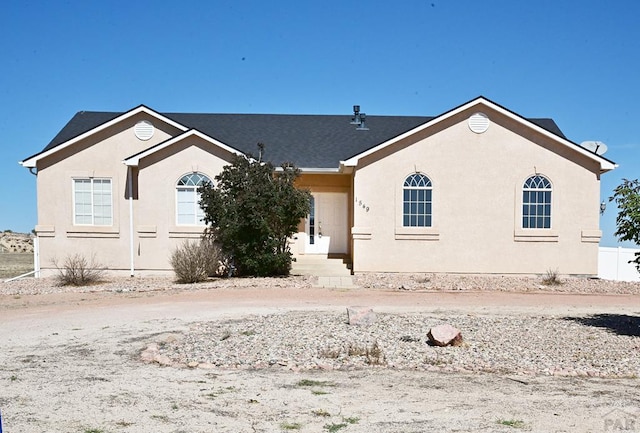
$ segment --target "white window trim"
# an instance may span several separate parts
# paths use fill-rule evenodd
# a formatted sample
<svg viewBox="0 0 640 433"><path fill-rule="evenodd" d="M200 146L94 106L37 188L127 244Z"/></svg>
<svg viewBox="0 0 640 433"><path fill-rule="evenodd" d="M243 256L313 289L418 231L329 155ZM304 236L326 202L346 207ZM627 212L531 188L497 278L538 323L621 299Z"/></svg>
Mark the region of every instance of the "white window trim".
<svg viewBox="0 0 640 433"><path fill-rule="evenodd" d="M72 206L73 224L74 226L93 227L113 227L114 223L114 219L113 182L112 178L106 177L94 177L76 176L71 178L72 188ZM95 224L94 195L94 189L93 185L95 180L105 180L109 181L110 189L110 212L109 216L110 222L109 224ZM77 223L76 202L76 180L90 180L91 186L91 216L92 222L88 224L84 223Z"/></svg>
<svg viewBox="0 0 640 433"><path fill-rule="evenodd" d="M526 177L522 183L521 183L519 195L519 230L523 232L533 232L538 231L548 233L554 232L555 198L555 189L553 183L549 177L540 173L536 173ZM545 178L549 183L551 187L550 189L540 189L528 188L527 191L547 191L551 192L549 228L539 227L531 227L525 228L523 225L524 214L522 209L524 205L523 196L525 189L524 185L530 177L540 176ZM546 236L545 234L541 234L542 237Z"/></svg>
<svg viewBox="0 0 640 433"><path fill-rule="evenodd" d="M421 227L423 226L404 226L404 183L408 177L416 172L412 172L402 177L396 184L396 223L394 229L394 239L401 241L440 241L440 230L436 225L437 219L434 211L437 207L438 195L433 193L435 181L432 177L419 170L417 173L426 176L431 183L430 189L432 190L431 205L432 203L431 222L431 226Z"/></svg>
<svg viewBox="0 0 640 433"><path fill-rule="evenodd" d="M400 200L401 204L400 209L400 214L401 218L399 227L403 229L416 230L432 229L434 226L434 207L433 180L429 176L422 172L418 172L414 173L410 173L402 179ZM431 190L431 214L429 215L431 220L431 224L426 226L404 226L404 215L405 217L404 206L405 202L404 197L404 193L406 189L411 190ZM427 178L431 185L427 187L407 187L404 185L407 179L414 174L419 174Z"/></svg>
<svg viewBox="0 0 640 433"><path fill-rule="evenodd" d="M554 227L554 219L557 211L556 207L557 197L557 192L553 182L549 176L541 173L536 173L526 176L515 188L517 210L515 213L516 217L514 224L514 242L559 242L559 233ZM550 228L523 228L523 199L524 183L531 177L536 175L543 176L548 180L551 186L551 209Z"/></svg>

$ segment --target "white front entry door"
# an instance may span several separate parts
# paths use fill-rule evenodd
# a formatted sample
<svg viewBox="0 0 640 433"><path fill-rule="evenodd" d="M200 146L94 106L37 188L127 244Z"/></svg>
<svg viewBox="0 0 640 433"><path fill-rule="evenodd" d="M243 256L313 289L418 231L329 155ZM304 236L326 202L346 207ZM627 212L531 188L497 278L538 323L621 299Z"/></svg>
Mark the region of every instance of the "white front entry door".
<svg viewBox="0 0 640 433"><path fill-rule="evenodd" d="M310 214L306 221L305 228L305 254L347 254L347 227L348 211L347 209L348 197L346 193L312 193L311 209Z"/></svg>

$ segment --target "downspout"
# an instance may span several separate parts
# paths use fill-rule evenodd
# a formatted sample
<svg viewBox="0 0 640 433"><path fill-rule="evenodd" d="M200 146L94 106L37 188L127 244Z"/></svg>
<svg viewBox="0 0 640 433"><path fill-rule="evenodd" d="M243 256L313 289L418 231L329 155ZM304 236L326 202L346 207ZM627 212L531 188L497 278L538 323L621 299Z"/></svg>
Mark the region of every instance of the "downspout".
<svg viewBox="0 0 640 433"><path fill-rule="evenodd" d="M36 230L35 232L35 236L33 240L34 268L34 278L40 278L40 259L39 242L39 238ZM37 167L29 167L29 172L33 175L37 177ZM0 433L2 433L1 428L0 424ZM34 169L36 170L34 173Z"/></svg>
<svg viewBox="0 0 640 433"><path fill-rule="evenodd" d="M39 238L36 232L36 235L33 240L34 254L34 268L35 278L40 278L40 261L39 242Z"/></svg>
<svg viewBox="0 0 640 433"><path fill-rule="evenodd" d="M134 234L133 211L133 187L132 176L133 174L131 165L127 167L128 173L128 183L127 187L128 189L129 211L129 226L130 248L130 276L133 277L134 275Z"/></svg>

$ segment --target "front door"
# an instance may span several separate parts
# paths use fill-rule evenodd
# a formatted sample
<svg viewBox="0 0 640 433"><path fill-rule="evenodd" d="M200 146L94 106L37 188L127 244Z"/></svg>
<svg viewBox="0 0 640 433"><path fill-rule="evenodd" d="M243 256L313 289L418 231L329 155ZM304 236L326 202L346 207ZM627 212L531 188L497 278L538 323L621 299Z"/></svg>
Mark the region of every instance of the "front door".
<svg viewBox="0 0 640 433"><path fill-rule="evenodd" d="M347 254L347 208L348 198L346 193L312 193L310 214L306 220L305 229L306 233L305 248L305 254Z"/></svg>

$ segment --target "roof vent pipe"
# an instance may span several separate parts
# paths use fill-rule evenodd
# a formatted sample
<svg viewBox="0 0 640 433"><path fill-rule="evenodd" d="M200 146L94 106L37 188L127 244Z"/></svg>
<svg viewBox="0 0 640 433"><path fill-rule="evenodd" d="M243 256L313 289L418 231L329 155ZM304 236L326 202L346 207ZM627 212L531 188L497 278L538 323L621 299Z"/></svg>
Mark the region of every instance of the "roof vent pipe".
<svg viewBox="0 0 640 433"><path fill-rule="evenodd" d="M366 115L365 113L361 113L360 116L360 125L355 129L358 130L368 130L370 129L365 126Z"/></svg>
<svg viewBox="0 0 640 433"><path fill-rule="evenodd" d="M354 115L353 116L350 123L355 125L359 125L361 124L360 117L360 106L358 105L354 105L353 108Z"/></svg>
<svg viewBox="0 0 640 433"><path fill-rule="evenodd" d="M354 114L352 118L350 123L359 126L355 129L358 130L366 130L370 129L365 126L366 114L360 112L360 106L358 105L354 105L353 108Z"/></svg>

